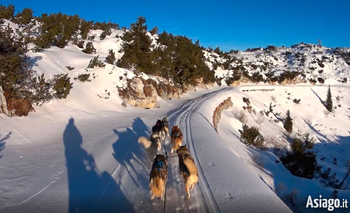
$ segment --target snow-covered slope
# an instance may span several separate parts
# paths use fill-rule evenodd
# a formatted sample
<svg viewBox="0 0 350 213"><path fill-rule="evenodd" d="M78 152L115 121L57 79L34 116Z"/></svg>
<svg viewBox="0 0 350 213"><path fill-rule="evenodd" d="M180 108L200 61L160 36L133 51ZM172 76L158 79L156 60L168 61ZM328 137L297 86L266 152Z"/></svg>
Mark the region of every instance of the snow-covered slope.
<svg viewBox="0 0 350 213"><path fill-rule="evenodd" d="M328 48L323 46L302 43L289 47L279 47L269 46L264 49L262 48L258 48L248 51L239 51L231 53L230 56L234 58L229 64L229 68L223 70L221 65L225 63L228 59L208 50L203 51L207 60L207 65L212 69L214 64L220 65L215 70L217 77L228 77L232 76L232 71L239 67L239 70L248 72L250 76L255 72L259 72L266 80L266 74L273 74L274 76L278 76L283 72L287 71L294 72L301 72L306 79L312 79L316 81L322 80L333 79L341 81L345 78L349 79L350 75L350 48Z"/></svg>

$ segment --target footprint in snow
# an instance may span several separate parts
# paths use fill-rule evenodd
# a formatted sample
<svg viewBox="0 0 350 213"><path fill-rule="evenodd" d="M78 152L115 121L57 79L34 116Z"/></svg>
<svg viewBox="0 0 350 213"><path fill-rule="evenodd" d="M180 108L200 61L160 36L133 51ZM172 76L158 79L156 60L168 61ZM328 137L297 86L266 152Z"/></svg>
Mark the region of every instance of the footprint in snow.
<svg viewBox="0 0 350 213"><path fill-rule="evenodd" d="M217 165L213 162L210 162L211 167L212 166L213 166Z"/></svg>
<svg viewBox="0 0 350 213"><path fill-rule="evenodd" d="M233 199L233 197L230 192L226 192L227 195L225 196L231 199Z"/></svg>

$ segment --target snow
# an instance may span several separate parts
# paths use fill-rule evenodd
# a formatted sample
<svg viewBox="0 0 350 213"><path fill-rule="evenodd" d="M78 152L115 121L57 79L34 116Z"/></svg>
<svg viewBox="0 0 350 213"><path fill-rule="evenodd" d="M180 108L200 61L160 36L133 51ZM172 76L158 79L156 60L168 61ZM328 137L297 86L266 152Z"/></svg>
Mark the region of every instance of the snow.
<svg viewBox="0 0 350 213"><path fill-rule="evenodd" d="M318 209L305 209L307 195L329 197L333 190L327 187L317 178L311 180L294 176L281 164L272 149L260 150L244 145L239 139L242 123L234 117L233 112L242 110L243 102L241 97L248 97L257 114L245 112L247 116L247 124L258 127L264 138L276 138L277 144L286 149L290 149L286 133L281 122L277 118L284 118L286 111L290 110L293 121L293 137L299 131L306 133L315 138L315 149L318 164L323 165L322 169L331 168L331 174L336 173L336 178L342 180L347 171L345 164L350 154L349 140L350 112L349 84L340 84L335 78L327 79L325 85L311 86L307 84L301 84L290 86L279 86L247 84L232 88L215 86L206 90L198 88L180 96L179 100L165 100L159 97L156 105L160 108L142 109L121 106L122 100L118 94L117 87L126 87L126 79L132 79L136 75L131 71L107 64L105 68L85 69L91 59L98 55L101 61L108 55L108 49L113 49L118 59L122 53L117 53L123 41L114 36L123 32L115 30L101 42L98 36L102 31L97 30L90 33L97 35L93 43L96 49L96 54L90 55L84 53L77 47L71 44L62 49L53 47L37 53L30 52L32 67L38 74L44 73L46 78L52 78L55 74L67 73L74 84L69 96L64 100L53 100L41 106L35 106L35 112L31 112L27 117L17 117L9 118L0 113L0 212L101 212L164 212L192 212L318 212ZM191 193L191 200L185 200L185 193L182 180L178 170L178 160L176 155L170 155L169 160L166 205L158 199L151 202L148 185L151 162L145 151L137 141L140 136L148 137L151 129L157 119L168 117L170 126L179 125L184 135L184 144L187 144L199 171L199 182ZM217 132L213 129L212 114L216 107L228 97L232 97L233 107L223 112ZM321 102L326 96L329 83L331 86L334 106L338 107L331 113L327 113ZM332 64L327 64L324 69L327 76L336 69L340 70L347 69L347 65L340 59ZM350 200L349 177L338 194L338 198ZM280 116L259 117L259 111L267 110L271 102L274 106L274 113ZM91 82L80 82L72 79L83 73L90 73ZM253 53L240 52L238 55L246 60L253 60L259 52ZM261 56L275 65L276 70L283 63L274 60L272 56ZM224 77L230 72L219 67L215 76ZM151 78L161 83L163 78L141 75L144 79ZM217 54L205 52L212 63ZM169 153L170 145L168 140L164 146ZM301 99L300 104L294 104L293 98ZM75 70L69 71L65 66L73 66ZM333 164L333 158L337 158L337 165ZM267 146L272 147L271 142L267 141ZM285 48L280 51L290 50L294 48ZM258 89L272 89L265 92ZM151 39L155 43L156 34ZM328 49L320 49L326 53Z"/></svg>

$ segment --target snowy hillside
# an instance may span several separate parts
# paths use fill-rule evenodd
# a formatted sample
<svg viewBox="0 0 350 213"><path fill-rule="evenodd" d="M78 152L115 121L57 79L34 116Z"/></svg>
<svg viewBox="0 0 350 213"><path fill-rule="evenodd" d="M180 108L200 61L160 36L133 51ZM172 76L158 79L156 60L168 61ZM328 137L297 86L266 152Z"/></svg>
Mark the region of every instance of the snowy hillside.
<svg viewBox="0 0 350 213"><path fill-rule="evenodd" d="M303 78L320 83L324 83L328 79L335 79L339 81L342 81L350 76L350 48L329 48L317 45L301 43L300 44L292 45L292 47L281 47L269 46L265 48L259 48L251 49L248 51L234 51L229 55L234 58L229 62L230 68L222 70L222 66L216 69L216 76L221 77L228 77L232 76L232 72L237 69L250 75L257 72L262 75L264 80L269 80L269 75L278 76L285 71L294 72L299 72ZM215 52L206 50L205 55L208 60L207 64L211 67L215 64L221 65L228 61L228 59L219 55Z"/></svg>
<svg viewBox="0 0 350 213"><path fill-rule="evenodd" d="M49 79L58 74L68 74L74 84L67 99L54 99L40 106L34 106L35 111L24 117L8 117L0 113L0 212L193 212L319 212L319 209L305 209L307 196L330 198L335 188L330 185L330 181L344 182L337 195L339 199L350 199L350 178L343 179L349 171L346 165L350 155L350 95L350 84L337 81L349 76L349 63L346 58L347 49L336 50L313 45L301 44L289 48L285 47L247 52L230 53L232 59L227 59L215 53L203 49L208 65L218 78L231 77L234 70L246 71L251 74L257 71L265 78L267 73L279 74L283 71L299 71L305 74L305 78L322 78L326 80L325 85L304 83L291 86L247 83L238 87L227 87L224 78L221 86L210 86L208 90L199 88L181 95L179 99L166 100L157 96L156 108L142 109L122 105L123 100L118 93L118 87L127 88L127 80L138 76L144 79L150 78L158 82L169 82L161 77L148 75L106 63L104 67L87 68L93 58L99 55L99 60L104 61L110 48L114 51L117 60L122 57L121 47L123 30L115 30L100 41L101 30L91 30L88 35L96 38L84 40L93 43L97 53L87 54L71 42L64 48L53 47L37 52L34 44L30 44L28 55L33 70ZM199 183L195 187L190 200L186 201L182 179L179 174L177 156L170 156L166 203L159 200L151 201L148 184L152 156L148 156L137 140L141 136L148 137L156 120L167 116L171 126L179 125L184 135L184 139L199 169ZM318 166L322 166L319 175L312 179L293 176L284 166L278 157L291 150L291 139L308 132L315 140L314 149ZM240 141L240 131L244 123L257 127L265 139L263 150L247 146ZM218 128L218 133L214 130L212 121L215 108L228 97L232 97L233 107L223 112ZM327 112L323 104L329 83L332 91L334 112ZM286 110L290 110L293 121L293 133L287 133L283 127ZM249 98L255 113L243 109L243 97ZM89 81L83 82L73 79L86 72L90 74ZM147 33L155 47L158 35ZM22 30L16 24L6 21L3 26L9 23L13 28ZM274 113L265 114L271 103ZM238 120L238 113L243 113L245 119ZM229 68L225 69L223 64L230 60ZM165 147L169 153L170 145L168 140ZM346 212L346 209L336 209L335 212ZM301 99L300 104L295 103L292 99Z"/></svg>

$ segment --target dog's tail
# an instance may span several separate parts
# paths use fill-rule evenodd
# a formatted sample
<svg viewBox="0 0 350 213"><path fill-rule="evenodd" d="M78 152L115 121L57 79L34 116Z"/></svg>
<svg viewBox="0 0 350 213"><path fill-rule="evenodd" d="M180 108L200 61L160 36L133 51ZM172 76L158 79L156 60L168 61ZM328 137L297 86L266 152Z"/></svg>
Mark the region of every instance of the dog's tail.
<svg viewBox="0 0 350 213"><path fill-rule="evenodd" d="M169 133L169 130L167 126L164 126L164 130L168 133Z"/></svg>
<svg viewBox="0 0 350 213"><path fill-rule="evenodd" d="M140 143L147 149L148 148L151 146L152 142L148 140L144 137L143 136L139 138L138 141Z"/></svg>
<svg viewBox="0 0 350 213"><path fill-rule="evenodd" d="M161 196L163 192L163 187L165 187L164 179L163 181L160 177L156 178L156 180L153 179L153 177L150 181L149 185L150 189L155 196L157 197L161 197ZM155 181L156 181L155 185L154 182Z"/></svg>
<svg viewBox="0 0 350 213"><path fill-rule="evenodd" d="M188 177L188 181L193 183L194 184L198 182L198 171L196 165L195 166L194 162L192 158L185 158L183 161L183 162L186 166L190 174L189 179Z"/></svg>

